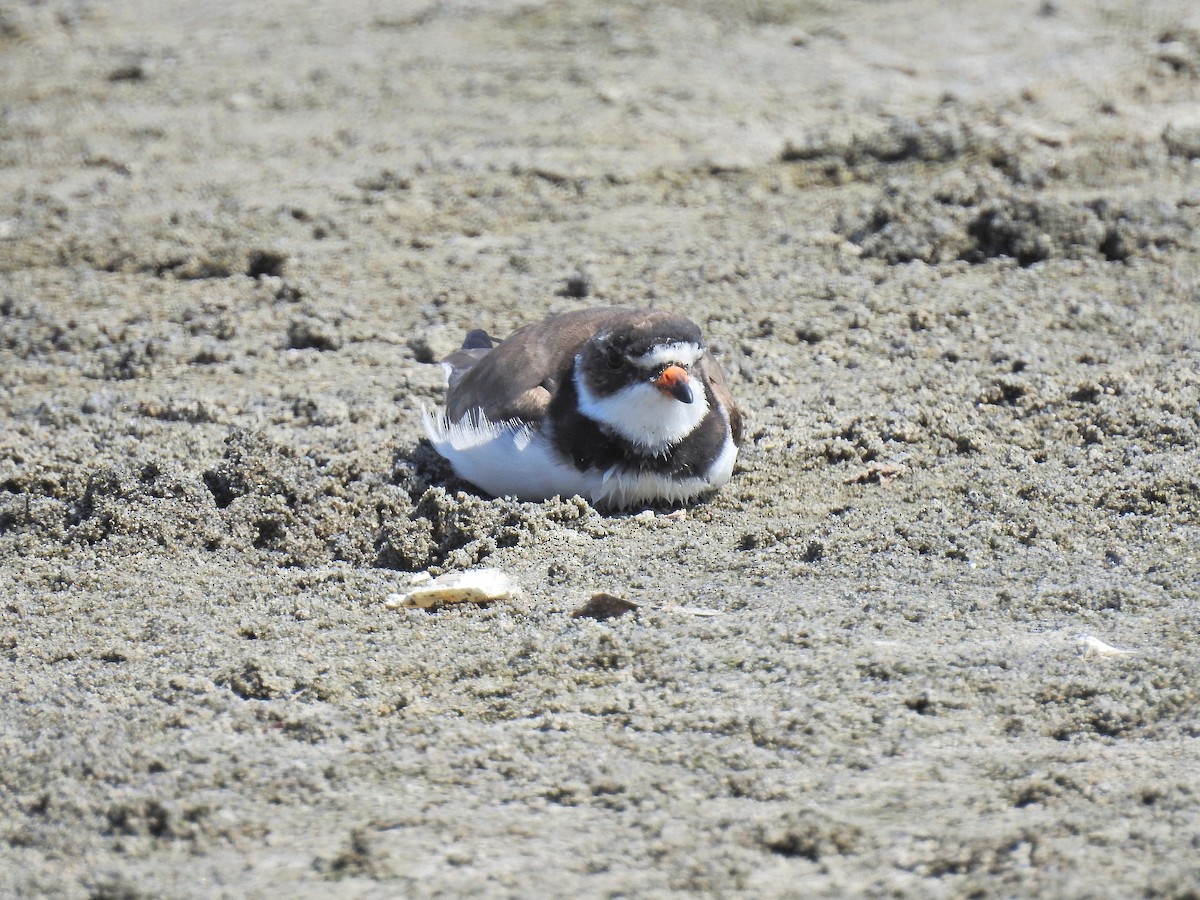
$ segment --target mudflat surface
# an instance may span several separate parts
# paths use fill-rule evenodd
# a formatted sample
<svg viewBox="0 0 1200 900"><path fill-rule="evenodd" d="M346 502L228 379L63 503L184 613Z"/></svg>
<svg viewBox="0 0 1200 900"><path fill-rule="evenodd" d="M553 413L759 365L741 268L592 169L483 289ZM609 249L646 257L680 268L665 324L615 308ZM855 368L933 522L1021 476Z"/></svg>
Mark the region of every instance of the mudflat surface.
<svg viewBox="0 0 1200 900"><path fill-rule="evenodd" d="M1200 879L1200 553L1200 16L1193 2L572 3L182 3L0 2L0 894L76 897L243 896L1193 896ZM577 498L526 505L477 497L422 442L418 410L441 399L439 359L476 325L499 335L545 314L593 304L672 306L700 323L748 414L748 438L731 485L684 516L599 514ZM452 571L497 565L522 587L515 601L429 613L384 607L416 571ZM636 612L602 622L570 615L598 590L637 602Z"/></svg>

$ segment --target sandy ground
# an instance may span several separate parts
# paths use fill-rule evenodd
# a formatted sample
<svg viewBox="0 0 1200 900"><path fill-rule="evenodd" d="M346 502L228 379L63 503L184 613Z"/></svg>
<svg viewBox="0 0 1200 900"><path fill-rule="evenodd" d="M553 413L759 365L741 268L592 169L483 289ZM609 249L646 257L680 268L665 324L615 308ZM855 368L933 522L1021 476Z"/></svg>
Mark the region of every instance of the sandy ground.
<svg viewBox="0 0 1200 900"><path fill-rule="evenodd" d="M1200 237L1200 11L1190 1L674 3L260 1L252 4L3 0L0 24L0 895L110 898L249 896L1195 896L1200 887ZM417 411L441 397L439 358L473 325L500 334L553 311L614 302L675 307L701 323L749 417L748 437L732 484L683 518L601 515L577 499L525 504L479 498L454 479L422 440ZM448 571L498 565L523 589L513 602L429 613L384 607L415 571ZM569 615L598 589L638 602L637 612L603 622Z"/></svg>

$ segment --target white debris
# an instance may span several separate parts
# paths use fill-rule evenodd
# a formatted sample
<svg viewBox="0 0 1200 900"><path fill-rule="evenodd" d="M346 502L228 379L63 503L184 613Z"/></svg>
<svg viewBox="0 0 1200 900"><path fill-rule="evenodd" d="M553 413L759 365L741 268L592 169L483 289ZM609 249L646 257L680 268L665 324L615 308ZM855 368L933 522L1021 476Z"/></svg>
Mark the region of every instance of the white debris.
<svg viewBox="0 0 1200 900"><path fill-rule="evenodd" d="M481 604L512 598L514 588L511 579L498 568L483 568L446 574L434 579L427 573L420 573L414 577L409 592L388 594L383 604L389 609L410 608L426 609L438 605L468 602Z"/></svg>
<svg viewBox="0 0 1200 900"><path fill-rule="evenodd" d="M1079 639L1083 649L1084 657L1097 656L1107 657L1128 655L1136 653L1136 651L1114 647L1091 635L1083 635Z"/></svg>
<svg viewBox="0 0 1200 900"><path fill-rule="evenodd" d="M722 611L713 609L675 605L666 605L660 608L667 612L672 612L700 617L713 617L723 615Z"/></svg>

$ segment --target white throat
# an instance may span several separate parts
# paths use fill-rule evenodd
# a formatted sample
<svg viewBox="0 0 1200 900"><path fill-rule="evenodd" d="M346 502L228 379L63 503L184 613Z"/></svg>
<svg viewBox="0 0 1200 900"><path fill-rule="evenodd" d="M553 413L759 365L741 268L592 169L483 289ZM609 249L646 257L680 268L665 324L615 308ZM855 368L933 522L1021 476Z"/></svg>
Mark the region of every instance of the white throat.
<svg viewBox="0 0 1200 900"><path fill-rule="evenodd" d="M580 412L653 455L663 454L693 431L705 417L709 409L704 385L696 382L693 402L688 404L664 394L647 381L639 381L609 396L599 397L589 389L582 374L581 360L577 357L573 377L577 392Z"/></svg>

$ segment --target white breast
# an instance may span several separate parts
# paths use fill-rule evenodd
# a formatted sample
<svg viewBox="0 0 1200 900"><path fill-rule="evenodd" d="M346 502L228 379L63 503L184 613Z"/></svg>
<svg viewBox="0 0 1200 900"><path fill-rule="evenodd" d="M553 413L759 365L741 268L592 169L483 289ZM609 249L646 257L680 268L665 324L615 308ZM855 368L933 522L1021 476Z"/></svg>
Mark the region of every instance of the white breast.
<svg viewBox="0 0 1200 900"><path fill-rule="evenodd" d="M480 415L470 415L456 423L449 423L443 414L421 411L426 433L437 452L449 461L460 477L495 496L506 496L528 501L580 495L599 506L622 508L655 502L684 503L729 481L738 450L728 434L723 452L703 476L677 480L658 474L629 474L617 469L580 471L573 465L560 459L548 436L518 420L496 423Z"/></svg>

